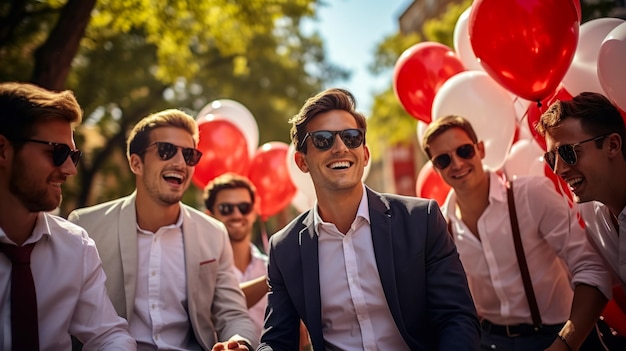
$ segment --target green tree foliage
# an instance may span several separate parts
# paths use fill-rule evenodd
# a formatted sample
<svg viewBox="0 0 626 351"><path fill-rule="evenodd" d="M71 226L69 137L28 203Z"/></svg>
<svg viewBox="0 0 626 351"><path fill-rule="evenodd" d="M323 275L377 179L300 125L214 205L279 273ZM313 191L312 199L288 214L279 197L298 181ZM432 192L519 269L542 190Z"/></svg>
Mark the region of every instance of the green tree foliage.
<svg viewBox="0 0 626 351"><path fill-rule="evenodd" d="M456 22L464 10L471 5L472 0L465 0L460 3L450 3L441 17L428 20L423 24L422 31L424 35L423 39L418 33L404 34L400 33L387 37L378 45L373 62L369 70L374 74L385 74L392 75L393 69L397 60L406 49L422 41L435 41L453 47L453 33ZM410 141L416 137L417 120L412 117L405 111L396 97L392 86L375 96L371 115L368 121L368 132L370 136L368 142L376 145L371 150L383 150L386 146ZM382 155L379 153L372 153L375 160Z"/></svg>
<svg viewBox="0 0 626 351"><path fill-rule="evenodd" d="M0 80L30 80L51 88L60 86L74 90L85 112L84 124L76 130L77 144L86 151L74 182L64 189L63 215L74 208L97 203L126 194L134 188L134 177L130 173L124 156L126 132L140 119L150 113L166 108L180 108L193 115L212 100L227 98L241 102L250 109L257 119L261 143L276 140L288 142L288 120L308 97L320 90L325 82L348 78L348 71L327 61L321 40L316 33L306 35L300 31L300 21L313 16L318 3L314 0L199 0L193 1L151 0L100 0L91 5L86 0L54 0L40 1L28 0L0 5L0 62ZM37 52L52 41L56 28L68 26L58 23L69 16L63 13L78 13L77 7L90 7L91 15L88 24L80 34L82 39L75 52L65 47L54 55L72 57L66 68L59 64L52 73L43 74L36 67L46 67L38 61L50 62L55 56L42 58ZM196 189L187 196L187 200L197 205L198 194Z"/></svg>

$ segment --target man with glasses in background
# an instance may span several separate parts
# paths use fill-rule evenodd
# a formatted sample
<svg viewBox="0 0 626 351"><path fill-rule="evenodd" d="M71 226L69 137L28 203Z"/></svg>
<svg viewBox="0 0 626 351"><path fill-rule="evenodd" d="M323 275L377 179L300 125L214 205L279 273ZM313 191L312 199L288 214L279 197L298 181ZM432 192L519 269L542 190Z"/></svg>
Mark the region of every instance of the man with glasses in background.
<svg viewBox="0 0 626 351"><path fill-rule="evenodd" d="M248 307L250 315L255 325L257 340L259 340L263 326L264 315L267 302L267 293L266 272L267 256L263 253L252 243L251 238L254 224L257 218L255 207L255 201L256 189L249 179L233 173L227 173L213 179L205 188L203 197L207 213L222 222L226 227L233 251L235 272L240 283L248 283L244 288Z"/></svg>
<svg viewBox="0 0 626 351"><path fill-rule="evenodd" d="M567 183L577 202L581 203L579 207L598 252L602 255L612 269L621 288L626 290L626 162L625 123L618 109L605 97L599 93L585 92L568 101L557 101L542 115L537 127L539 134L545 136L548 151L544 157L547 164ZM621 308L626 312L626 306L623 302Z"/></svg>
<svg viewBox="0 0 626 351"><path fill-rule="evenodd" d="M131 334L136 340L139 350L212 350L251 350L256 344L254 327L246 308L245 299L233 270L233 255L227 233L222 223L182 203L181 198L189 186L195 165L199 162L202 153L196 149L198 138L198 128L193 118L179 110L167 110L147 116L137 123L127 138L127 156L130 167L136 178L136 190L127 197L91 207L73 211L69 216L70 220L86 228L95 241L102 257L107 279L107 290L119 315L128 320Z"/></svg>
<svg viewBox="0 0 626 351"><path fill-rule="evenodd" d="M71 349L71 335L85 343L85 350L136 350L135 343L128 333L126 321L118 316L106 294L105 275L95 244L84 229L48 212L55 210L61 202L61 185L71 176L76 175L81 153L74 145L73 128L82 121L82 111L71 91L53 92L27 83L0 83L0 322L0 349L17 351L30 350L53 351Z"/></svg>
<svg viewBox="0 0 626 351"><path fill-rule="evenodd" d="M268 271L269 294L264 333L259 350L297 350L300 318L305 322L314 350L478 350L479 325L463 269L453 242L447 232L446 224L435 201L375 192L362 183L363 170L371 156L365 142L366 118L357 110L353 94L343 89L328 89L307 100L297 115L292 118L291 140L296 147L295 162L301 171L309 173L315 188L317 201L312 209L300 215L284 228L270 237Z"/></svg>
<svg viewBox="0 0 626 351"><path fill-rule="evenodd" d="M431 122L424 133L422 145L437 172L452 189L441 211L447 219L468 277L469 285L482 324L481 350L578 350L591 330L611 295L610 275L588 241L584 230L577 221L576 211L556 192L552 183L547 177L518 177L508 184L495 173L484 169L482 161L485 155L485 147L468 121L460 116L446 116ZM519 262L514 241L514 232L518 228L521 240ZM527 287L523 275L526 267L529 275Z"/></svg>

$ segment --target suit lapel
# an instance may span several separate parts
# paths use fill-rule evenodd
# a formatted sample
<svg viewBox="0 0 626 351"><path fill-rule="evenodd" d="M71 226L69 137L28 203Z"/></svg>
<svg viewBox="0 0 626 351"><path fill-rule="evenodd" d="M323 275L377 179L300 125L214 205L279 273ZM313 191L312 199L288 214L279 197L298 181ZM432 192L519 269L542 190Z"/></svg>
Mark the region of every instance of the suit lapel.
<svg viewBox="0 0 626 351"><path fill-rule="evenodd" d="M374 248L376 262L381 282L390 311L400 330L402 327L402 323L401 310L398 298L394 262L392 230L391 226L392 214L386 199L379 194L377 194L366 188L368 196L368 202L371 225L372 240Z"/></svg>
<svg viewBox="0 0 626 351"><path fill-rule="evenodd" d="M204 244L207 240L202 240L196 237L202 232L197 228L196 221L190 220L190 216L187 210L181 203L180 207L183 217L182 231L185 260L185 269L188 297L188 313L194 326L197 324L197 314L196 316L198 298L195 295L201 290L199 287L199 269L198 258L203 249Z"/></svg>
<svg viewBox="0 0 626 351"><path fill-rule="evenodd" d="M124 276L124 281L126 305L126 318L128 319L132 314L136 289L138 262L137 256L138 252L136 214L135 204L136 192L135 192L125 199L122 205L118 225L118 231L120 250Z"/></svg>
<svg viewBox="0 0 626 351"><path fill-rule="evenodd" d="M303 226L299 228L298 237L302 262L302 266L303 292L305 304L306 316L310 335L313 345L319 345L314 348L323 347L323 338L321 322L321 303L319 277L318 237L315 233L313 222L313 211L309 211L309 213L303 220Z"/></svg>

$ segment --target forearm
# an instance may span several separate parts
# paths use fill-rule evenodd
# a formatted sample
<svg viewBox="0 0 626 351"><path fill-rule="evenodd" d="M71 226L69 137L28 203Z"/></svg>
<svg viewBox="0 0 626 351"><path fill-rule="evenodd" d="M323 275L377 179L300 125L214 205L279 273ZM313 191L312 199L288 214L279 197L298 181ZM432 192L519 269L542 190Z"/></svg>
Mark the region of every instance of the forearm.
<svg viewBox="0 0 626 351"><path fill-rule="evenodd" d="M571 314L569 319L559 334L563 337L572 350L578 350L589 333L593 328L608 300L596 287L591 286L584 284L579 284L575 288ZM563 340L556 340L555 343L563 343Z"/></svg>

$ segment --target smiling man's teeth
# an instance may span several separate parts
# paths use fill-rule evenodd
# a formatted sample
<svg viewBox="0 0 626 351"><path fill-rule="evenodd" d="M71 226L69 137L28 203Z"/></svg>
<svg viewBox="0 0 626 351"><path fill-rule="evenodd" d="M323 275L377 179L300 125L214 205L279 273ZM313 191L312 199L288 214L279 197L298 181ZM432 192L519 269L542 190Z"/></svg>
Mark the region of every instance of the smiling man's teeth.
<svg viewBox="0 0 626 351"><path fill-rule="evenodd" d="M568 185L572 188L573 188L580 184L583 180L583 178L581 177L577 177L575 178L571 178L566 181Z"/></svg>
<svg viewBox="0 0 626 351"><path fill-rule="evenodd" d="M457 179L458 179L468 174L469 172L469 170L468 170L464 172L459 174L452 175L452 178Z"/></svg>
<svg viewBox="0 0 626 351"><path fill-rule="evenodd" d="M182 183L183 179L183 176L177 173L165 173L163 177L167 180L176 180L179 184Z"/></svg>
<svg viewBox="0 0 626 351"><path fill-rule="evenodd" d="M329 167L332 169L346 168L350 167L350 162L346 161L341 161L337 162L331 163Z"/></svg>

